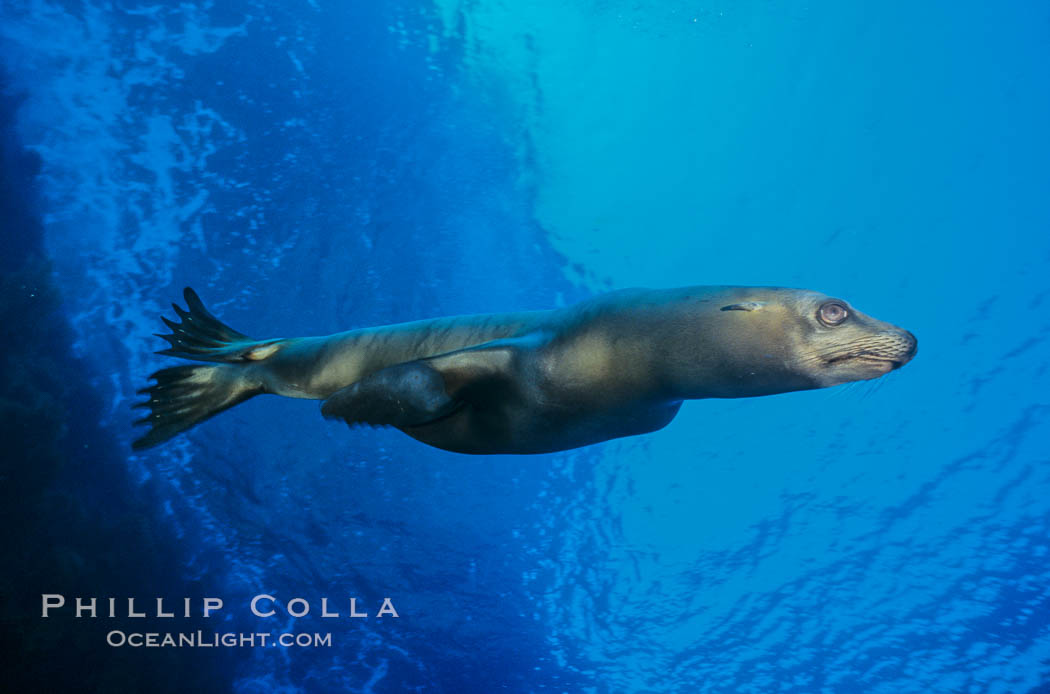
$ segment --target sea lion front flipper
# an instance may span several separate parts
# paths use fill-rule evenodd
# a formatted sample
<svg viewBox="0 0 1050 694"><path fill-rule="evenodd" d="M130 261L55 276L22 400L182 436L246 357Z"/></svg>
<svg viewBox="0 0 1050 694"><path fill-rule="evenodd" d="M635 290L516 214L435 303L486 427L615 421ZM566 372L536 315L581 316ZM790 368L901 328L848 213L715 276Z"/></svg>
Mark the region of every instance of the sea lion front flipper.
<svg viewBox="0 0 1050 694"><path fill-rule="evenodd" d="M424 425L451 414L467 403L473 393L498 383L510 362L514 347L505 340L420 360L401 363L379 370L360 380L333 393L322 405L322 414L327 418L343 419L349 424L364 424L375 426L411 427Z"/></svg>
<svg viewBox="0 0 1050 694"><path fill-rule="evenodd" d="M449 414L455 409L456 403L448 394L440 373L422 361L415 361L395 365L376 372L355 383L336 391L322 404L322 414L327 418L343 419L349 424L365 424L373 426L409 426L421 424Z"/></svg>

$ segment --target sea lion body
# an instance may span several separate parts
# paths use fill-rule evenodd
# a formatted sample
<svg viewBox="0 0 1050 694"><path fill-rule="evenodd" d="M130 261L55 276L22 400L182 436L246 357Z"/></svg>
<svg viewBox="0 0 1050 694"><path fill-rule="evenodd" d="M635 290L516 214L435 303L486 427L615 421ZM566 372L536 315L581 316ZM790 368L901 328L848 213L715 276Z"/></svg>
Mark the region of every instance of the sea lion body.
<svg viewBox="0 0 1050 694"><path fill-rule="evenodd" d="M168 369L153 375L159 383L147 390L153 430L135 446L151 446L258 392L324 400L322 414L354 424L395 427L428 445L463 453L538 453L569 449L614 438L650 432L668 425L686 399L747 397L810 389L881 376L911 359L917 345L911 333L858 312L839 300L806 290L740 287L690 287L670 290L625 290L596 297L571 307L549 311L452 317L350 331L324 337L254 341L221 325L188 289L189 311L177 310L184 322L174 325L167 354L222 364ZM832 326L821 317L828 306L842 310L846 317ZM173 388L182 400L171 405Z"/></svg>

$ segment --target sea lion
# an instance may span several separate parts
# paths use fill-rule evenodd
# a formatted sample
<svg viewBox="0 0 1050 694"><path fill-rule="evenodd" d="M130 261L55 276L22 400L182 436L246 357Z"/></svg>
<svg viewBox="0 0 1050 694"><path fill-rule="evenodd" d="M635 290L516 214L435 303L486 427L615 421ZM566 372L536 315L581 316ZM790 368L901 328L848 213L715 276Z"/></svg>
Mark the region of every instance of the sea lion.
<svg viewBox="0 0 1050 694"><path fill-rule="evenodd" d="M208 312L192 288L183 292L189 310L173 305L180 322L163 319L173 334L161 335L171 346L158 353L209 363L165 368L150 376L157 383L138 392L149 398L136 406L151 410L139 423L152 425L150 431L132 444L136 450L151 447L240 402L261 393L322 400L322 415L356 425L391 426L426 444L452 451L475 454L552 452L657 430L671 422L685 399L750 397L825 387L879 377L907 363L916 354L917 342L912 333L859 312L846 302L814 291L767 287L696 287L662 290L629 289L598 296L567 308L546 311L449 317L350 331L323 337L255 340L229 328Z"/></svg>

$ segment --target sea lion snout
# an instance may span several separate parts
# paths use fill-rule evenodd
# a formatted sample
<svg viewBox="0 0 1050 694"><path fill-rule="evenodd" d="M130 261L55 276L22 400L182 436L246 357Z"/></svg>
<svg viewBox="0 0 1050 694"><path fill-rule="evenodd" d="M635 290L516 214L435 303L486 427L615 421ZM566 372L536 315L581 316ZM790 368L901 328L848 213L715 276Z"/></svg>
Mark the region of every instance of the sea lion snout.
<svg viewBox="0 0 1050 694"><path fill-rule="evenodd" d="M895 339L898 349L896 358L891 358L895 369L904 365L913 359L917 352L917 338L909 331L901 329L897 329Z"/></svg>

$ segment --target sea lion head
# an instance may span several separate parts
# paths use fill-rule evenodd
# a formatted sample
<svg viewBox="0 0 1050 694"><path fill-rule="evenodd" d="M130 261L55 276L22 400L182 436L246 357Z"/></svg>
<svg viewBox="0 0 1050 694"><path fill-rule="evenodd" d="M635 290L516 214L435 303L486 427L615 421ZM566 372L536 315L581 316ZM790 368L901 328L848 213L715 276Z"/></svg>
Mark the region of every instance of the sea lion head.
<svg viewBox="0 0 1050 694"><path fill-rule="evenodd" d="M744 291L740 298L746 299L722 306L720 312L733 312L736 321L735 329L750 337L741 342L766 343L767 355L775 354L778 358L766 361L782 377L788 373L798 379L811 382L810 388L826 387L856 381L875 379L903 366L916 355L917 339L908 331L863 313L844 300L808 290L769 288ZM796 385L789 390L804 389Z"/></svg>
<svg viewBox="0 0 1050 694"><path fill-rule="evenodd" d="M863 313L844 300L813 292L798 292L795 301L795 308L801 320L796 338L799 357L798 366L818 380L821 387L877 378L899 368L911 360L917 352L917 341L913 334L906 330Z"/></svg>

